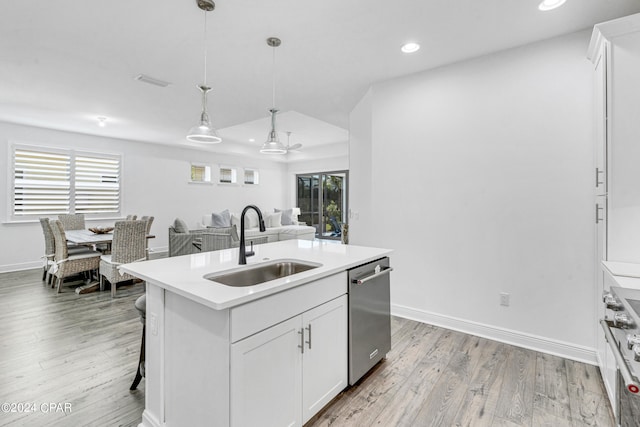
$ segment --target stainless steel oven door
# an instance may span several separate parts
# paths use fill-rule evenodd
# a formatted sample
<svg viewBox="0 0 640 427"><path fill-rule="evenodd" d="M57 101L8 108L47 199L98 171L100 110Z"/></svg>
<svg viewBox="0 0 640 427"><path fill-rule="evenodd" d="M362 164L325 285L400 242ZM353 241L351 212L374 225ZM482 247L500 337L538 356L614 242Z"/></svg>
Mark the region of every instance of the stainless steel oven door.
<svg viewBox="0 0 640 427"><path fill-rule="evenodd" d="M640 424L640 396L629 392L626 388L625 381L618 369L617 382L617 392L618 400L617 404L618 408L617 413L617 424L621 427L638 427Z"/></svg>
<svg viewBox="0 0 640 427"><path fill-rule="evenodd" d="M625 332L617 328L612 328L612 322L605 320L599 320L604 331L606 340L613 353L617 365L616 386L616 399L615 403L616 425L622 427L638 427L640 424L640 383L630 368L619 346L625 342Z"/></svg>

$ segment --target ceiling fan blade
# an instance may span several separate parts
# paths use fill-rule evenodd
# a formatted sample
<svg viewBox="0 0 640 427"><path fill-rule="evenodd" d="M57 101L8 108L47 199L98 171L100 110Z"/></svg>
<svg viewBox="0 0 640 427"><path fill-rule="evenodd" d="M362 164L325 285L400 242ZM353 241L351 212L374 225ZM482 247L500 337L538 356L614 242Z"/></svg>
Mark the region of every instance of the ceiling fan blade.
<svg viewBox="0 0 640 427"><path fill-rule="evenodd" d="M300 149L302 146L302 144L298 143L293 145L292 145L288 147L287 148L288 151L291 151Z"/></svg>

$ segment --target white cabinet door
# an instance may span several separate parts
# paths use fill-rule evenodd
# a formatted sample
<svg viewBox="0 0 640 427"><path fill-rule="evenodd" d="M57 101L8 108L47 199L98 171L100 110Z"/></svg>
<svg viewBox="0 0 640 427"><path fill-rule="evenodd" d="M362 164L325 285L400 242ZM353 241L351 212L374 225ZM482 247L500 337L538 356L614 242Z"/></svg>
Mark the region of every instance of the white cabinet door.
<svg viewBox="0 0 640 427"><path fill-rule="evenodd" d="M305 344L303 356L303 422L305 423L347 386L348 353L347 315L347 295L343 296L303 313L302 319L305 335Z"/></svg>
<svg viewBox="0 0 640 427"><path fill-rule="evenodd" d="M594 87L595 125L595 150L596 168L594 172L595 176L594 182L596 189L596 195L602 195L607 193L607 152L608 130L607 122L608 110L607 85L607 72L608 68L607 59L607 43L603 42L599 50L599 54L594 61L595 70Z"/></svg>
<svg viewBox="0 0 640 427"><path fill-rule="evenodd" d="M297 316L231 345L231 384L230 389L231 425L240 427L249 426L302 426L301 377L301 322L301 316Z"/></svg>

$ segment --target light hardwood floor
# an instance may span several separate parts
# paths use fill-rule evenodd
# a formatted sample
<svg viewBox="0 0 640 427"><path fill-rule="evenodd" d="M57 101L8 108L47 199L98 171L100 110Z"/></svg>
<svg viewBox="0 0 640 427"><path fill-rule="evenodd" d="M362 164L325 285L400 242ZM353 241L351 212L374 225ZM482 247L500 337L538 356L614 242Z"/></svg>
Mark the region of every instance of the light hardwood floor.
<svg viewBox="0 0 640 427"><path fill-rule="evenodd" d="M563 426L613 426L613 420L596 367L400 318L392 318L392 349L387 358L355 386L346 390L310 422L308 426ZM142 284L119 287L117 297L112 299L109 292L78 295L67 285L59 295L41 283L41 269L0 274L0 402L35 403L37 411L29 413L0 413L0 426L136 426L140 421L144 405L144 379L136 392L128 391L135 374L142 328L132 302L145 291ZM51 403L70 403L71 412L44 412L41 405Z"/></svg>

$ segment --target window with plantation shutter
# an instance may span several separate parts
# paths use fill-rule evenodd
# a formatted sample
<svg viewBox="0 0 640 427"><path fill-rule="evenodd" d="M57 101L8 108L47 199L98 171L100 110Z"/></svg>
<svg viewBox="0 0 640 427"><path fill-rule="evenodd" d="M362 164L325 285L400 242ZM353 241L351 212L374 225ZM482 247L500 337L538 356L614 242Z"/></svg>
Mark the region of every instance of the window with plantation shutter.
<svg viewBox="0 0 640 427"><path fill-rule="evenodd" d="M72 150L49 149L15 145L12 151L13 188L11 192L12 220L22 220L42 216L53 216L64 213L105 214L109 216L119 214L121 210L120 203L120 188L121 161L119 156L93 153L76 152Z"/></svg>
<svg viewBox="0 0 640 427"><path fill-rule="evenodd" d="M91 156L81 156L79 155L75 157L75 213L83 213L87 214L100 213L116 213L120 211L120 162L118 158L110 158Z"/></svg>
<svg viewBox="0 0 640 427"><path fill-rule="evenodd" d="M69 154L21 149L16 148L13 155L14 187L13 212L15 216L32 215L53 215L69 212L71 192L71 158Z"/></svg>

